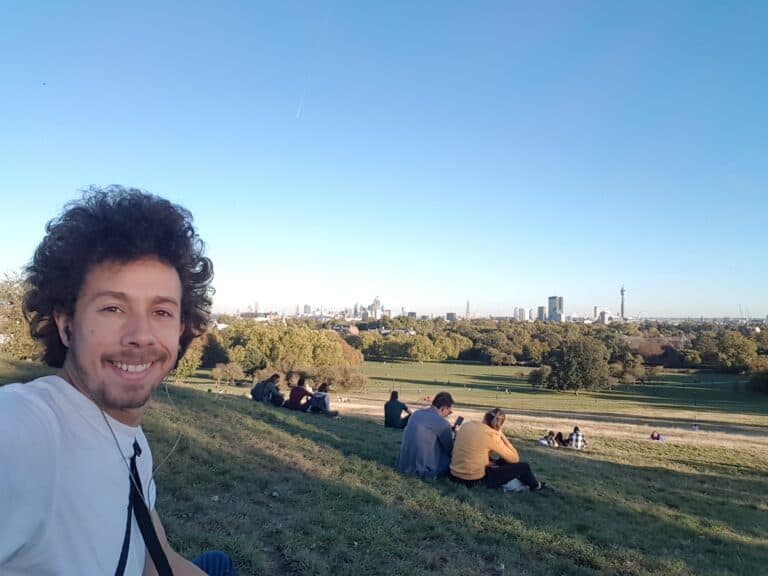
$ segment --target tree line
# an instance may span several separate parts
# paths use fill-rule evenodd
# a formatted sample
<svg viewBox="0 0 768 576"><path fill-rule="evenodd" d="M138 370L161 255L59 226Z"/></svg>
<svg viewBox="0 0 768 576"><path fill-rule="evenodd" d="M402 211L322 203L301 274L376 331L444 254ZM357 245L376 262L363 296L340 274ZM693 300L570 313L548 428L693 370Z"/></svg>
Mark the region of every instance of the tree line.
<svg viewBox="0 0 768 576"><path fill-rule="evenodd" d="M428 320L398 317L358 325L359 334L343 322L333 321L322 323L309 320L294 320L270 325L232 318L219 318L230 323L225 330L213 329L193 343L175 371L177 378L189 378L200 368L210 368L218 381L234 382L252 379L269 370L295 370L314 371L313 376L343 386L360 385L364 379L360 370L363 359L429 361L467 361L498 365L525 365L534 368L529 377L532 385L561 389L601 388L613 385L652 381L660 368L704 368L735 373L750 372L756 387L768 393L768 330L745 325L736 327L710 323L693 322L676 324L652 321L604 325L479 319L448 322L442 318ZM13 359L38 360L42 351L31 338L20 307L24 286L20 275L9 275L0 281L0 354Z"/></svg>

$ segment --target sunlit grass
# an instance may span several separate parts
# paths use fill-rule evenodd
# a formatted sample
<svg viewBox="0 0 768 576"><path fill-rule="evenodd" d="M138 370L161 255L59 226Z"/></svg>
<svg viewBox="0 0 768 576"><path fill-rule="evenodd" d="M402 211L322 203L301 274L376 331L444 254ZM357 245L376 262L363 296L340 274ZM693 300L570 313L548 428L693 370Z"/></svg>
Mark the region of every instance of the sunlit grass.
<svg viewBox="0 0 768 576"><path fill-rule="evenodd" d="M520 368L427 364L367 364L370 381L366 391L349 393L351 404L336 404L343 417L334 419L273 408L246 400L248 388L218 387L202 371L192 384L170 387L170 401L162 389L156 393L143 421L157 463L158 507L174 546L189 557L215 547L233 554L243 574L360 575L489 574L498 575L729 575L762 573L768 561L768 421L768 399L738 391L739 378L668 373L657 384L607 393L560 394L532 389L518 377ZM393 384L412 405L441 389L450 389L459 403L456 410L476 419L487 406L504 405L511 412L505 431L538 476L555 487L556 493L507 495L483 489L470 490L446 481L425 482L400 476L393 468L403 432L383 428L381 406ZM575 421L585 426L590 443L588 451L553 450L536 445L545 424L563 428ZM26 379L41 368L5 365L5 379ZM649 442L645 428L660 422L669 441ZM702 425L699 432L691 431L691 421Z"/></svg>
<svg viewBox="0 0 768 576"><path fill-rule="evenodd" d="M549 496L531 494L507 495L483 489L469 490L446 481L426 482L401 477L392 469L402 433L382 428L380 418L346 413L340 420L294 413L250 402L242 398L178 388L172 391L178 408L173 409L161 394L148 413L145 426L160 460L180 429L184 434L182 445L158 474L161 510L174 541L190 555L213 545L234 553L246 574L610 574L759 574L768 559L768 525L765 520L768 452L766 441L726 447L685 442L654 443L638 439L596 435L588 452L557 451L535 445L540 430L520 423L506 429L538 475L558 489Z"/></svg>

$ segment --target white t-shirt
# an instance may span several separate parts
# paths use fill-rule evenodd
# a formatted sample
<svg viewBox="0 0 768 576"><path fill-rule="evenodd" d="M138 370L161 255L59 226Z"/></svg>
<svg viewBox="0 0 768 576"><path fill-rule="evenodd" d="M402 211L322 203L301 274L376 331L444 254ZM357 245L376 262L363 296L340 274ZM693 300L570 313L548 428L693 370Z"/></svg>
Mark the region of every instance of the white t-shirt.
<svg viewBox="0 0 768 576"><path fill-rule="evenodd" d="M47 376L25 384L12 384L0 387L0 573L4 576L31 575L40 576L111 576L115 574L124 540L130 489L128 465L136 438L142 451L136 461L150 509L155 506L155 487L152 479L152 456L141 427L130 427L106 416L120 446L119 450L101 411L92 401L58 376ZM142 575L145 556L145 546L134 515L125 576Z"/></svg>

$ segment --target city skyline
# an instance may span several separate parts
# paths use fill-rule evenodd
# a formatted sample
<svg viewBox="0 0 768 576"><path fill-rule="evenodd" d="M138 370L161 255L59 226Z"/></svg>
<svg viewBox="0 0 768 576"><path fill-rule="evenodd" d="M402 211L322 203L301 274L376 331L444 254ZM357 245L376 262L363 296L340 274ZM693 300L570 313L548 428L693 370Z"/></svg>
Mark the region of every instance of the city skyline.
<svg viewBox="0 0 768 576"><path fill-rule="evenodd" d="M0 274L18 271L30 259L48 221L85 186L116 184L143 188L189 208L216 268L214 310L233 313L258 301L263 309L290 312L308 302L338 308L379 295L394 312L404 308L426 314L462 313L469 299L473 316L511 316L515 307L539 309L552 294L564 296L566 313L592 314L595 307L620 313L619 286L627 285L627 317L765 317L768 312L768 271L761 265L767 200L768 99L766 3L618 3L469 5L465 3L306 4L256 2L198 5L171 1L160 6L136 4L12 4L0 22L0 124L0 191Z"/></svg>
<svg viewBox="0 0 768 576"><path fill-rule="evenodd" d="M752 316L740 309L738 315L710 316L655 316L647 315L631 316L624 313L624 297L627 292L622 284L619 292L621 300L617 309L596 305L592 307L592 313L580 311L570 311L565 308L565 298L561 296L548 296L546 306L515 306L507 313L493 313L479 314L471 313L468 299L464 314L460 314L454 308L441 311L430 311L389 306L377 296L367 305L357 300L352 306L346 305L337 307L307 303L295 305L295 313L286 312L285 306L280 309L266 309L257 302L248 305L245 309L217 310L216 313L266 317L272 316L283 317L338 317L357 320L376 320L387 317L403 317L430 318L441 317L451 319L509 318L521 321L546 321L555 322L578 321L594 321L603 323L621 321L638 321L650 319L673 320L689 319L693 321L702 320L743 320L768 321L768 317Z"/></svg>

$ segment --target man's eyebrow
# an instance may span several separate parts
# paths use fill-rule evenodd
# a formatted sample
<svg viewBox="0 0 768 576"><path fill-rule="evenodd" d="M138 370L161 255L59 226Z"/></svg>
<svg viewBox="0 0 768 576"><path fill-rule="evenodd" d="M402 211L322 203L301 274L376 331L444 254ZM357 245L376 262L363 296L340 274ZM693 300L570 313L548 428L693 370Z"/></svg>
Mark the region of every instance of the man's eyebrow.
<svg viewBox="0 0 768 576"><path fill-rule="evenodd" d="M178 308L179 307L179 303L177 299L172 297L162 296L158 296L153 299L153 304L169 304L174 306Z"/></svg>
<svg viewBox="0 0 768 576"><path fill-rule="evenodd" d="M95 301L101 298L112 298L123 302L129 299L126 293L118 291L103 290L105 291L100 291L93 294L90 299L91 302ZM181 306L176 298L168 296L157 296L152 299L152 304L168 304L177 307Z"/></svg>
<svg viewBox="0 0 768 576"><path fill-rule="evenodd" d="M94 293L89 300L92 302L98 299L103 298L110 298L119 300L123 301L127 300L127 296L124 292L104 290Z"/></svg>

